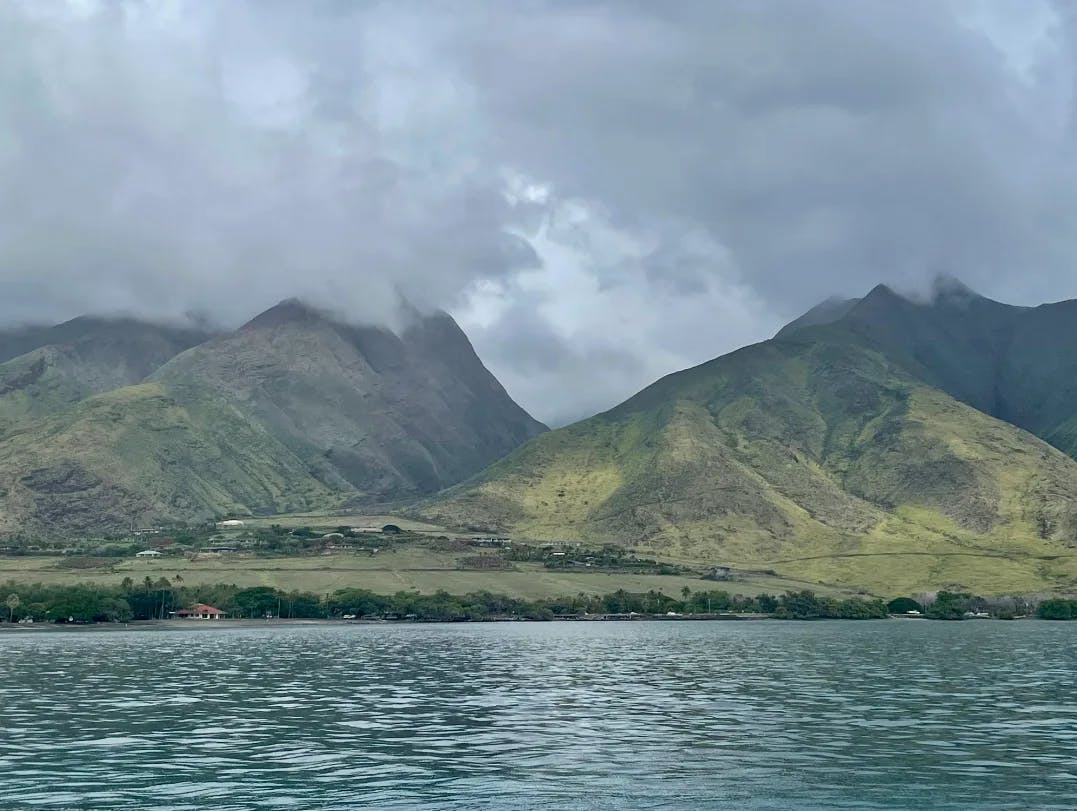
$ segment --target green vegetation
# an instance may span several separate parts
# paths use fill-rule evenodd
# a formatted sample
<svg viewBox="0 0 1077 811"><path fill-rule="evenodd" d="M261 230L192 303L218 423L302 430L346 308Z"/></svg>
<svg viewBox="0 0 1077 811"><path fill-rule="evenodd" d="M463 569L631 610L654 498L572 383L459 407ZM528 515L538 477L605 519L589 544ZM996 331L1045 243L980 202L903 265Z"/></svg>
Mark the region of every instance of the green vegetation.
<svg viewBox="0 0 1077 811"><path fill-rule="evenodd" d="M966 613L972 611L970 604L973 598L972 594L962 593L939 592L934 603L927 607L925 614L929 619L954 620L963 619Z"/></svg>
<svg viewBox="0 0 1077 811"><path fill-rule="evenodd" d="M338 509L342 504L367 499L386 500L419 495L462 480L545 428L516 406L479 361L465 336L447 314L436 314L419 320L397 336L381 328L346 326L297 302L284 302L233 333L213 338L126 321L80 331L63 327L0 335L0 535L84 533L183 521L202 522L224 515L248 515Z"/></svg>
<svg viewBox="0 0 1077 811"><path fill-rule="evenodd" d="M638 556L618 547L548 544L535 546L502 540L456 536L433 524L385 516L325 514L305 514L180 527L161 527L108 538L45 541L32 538L1 550L0 579L67 585L88 582L112 586L129 577L137 580L181 577L190 586L223 582L323 594L344 588L361 588L384 594L411 589L427 595L442 590L460 593L487 591L524 599L545 599L563 594L662 591L668 594L701 587L706 580L720 580L746 595L804 589L807 584L761 572L730 572L707 566L686 566ZM819 593L841 597L852 596L852 591L817 585ZM400 526L400 532L377 530L390 523ZM151 557L135 557L135 553L149 549L157 553Z"/></svg>
<svg viewBox="0 0 1077 811"><path fill-rule="evenodd" d="M598 594L622 589L632 592L656 589L672 595L685 587L697 589L706 582L694 576L670 576L577 569L548 569L540 563L514 563L510 569L468 569L460 560L475 554L470 547L441 550L432 545L405 544L369 554L362 550L284 556L264 554L231 553L152 558L81 558L78 566L70 566L70 557L38 556L0 557L0 580L68 585L84 582L113 586L128 576L136 580L182 577L186 584L234 583L243 586L268 586L285 591L300 590L323 594L343 588L362 588L385 594L411 589L428 595L441 589L456 593L485 590L527 599L540 599L565 594ZM765 575L747 574L738 576L728 586L746 594L804 588L803 583ZM818 587L819 592L849 597L850 592Z"/></svg>
<svg viewBox="0 0 1077 811"><path fill-rule="evenodd" d="M853 335L825 331L800 340L768 341L663 379L612 411L539 437L469 481L422 505L418 512L431 521L452 526L482 526L517 538L607 543L635 549L640 557L687 566L719 565L741 570L770 570L785 577L878 593L913 593L941 588L990 594L1063 591L1077 584L1077 462L1040 440L934 389Z"/></svg>
<svg viewBox="0 0 1077 811"><path fill-rule="evenodd" d="M906 614L910 612L923 612L923 607L919 602L907 597L900 597L892 600L887 604L887 608L890 613L897 614Z"/></svg>
<svg viewBox="0 0 1077 811"><path fill-rule="evenodd" d="M1041 602L1037 609L1037 616L1042 619L1055 620L1077 620L1077 600L1071 599L1052 599Z"/></svg>
<svg viewBox="0 0 1077 811"><path fill-rule="evenodd" d="M475 621L497 618L546 619L592 615L663 615L767 614L782 619L871 619L887 617L886 606L879 600L835 600L818 597L808 590L775 597L764 593L751 598L718 590L694 592L685 587L680 600L655 590L636 594L621 590L607 594L527 600L483 591L454 596L442 590L430 595L401 591L387 596L363 589L342 589L323 596L303 591L286 592L263 586L244 588L222 584L191 586L162 578L155 581L148 577L138 584L128 577L118 587L83 584L64 586L5 584L0 587L12 591L7 600L10 621L72 623L118 622L171 618L182 608L199 603L210 604L236 618L359 618L428 621Z"/></svg>
<svg viewBox="0 0 1077 811"><path fill-rule="evenodd" d="M840 603L852 593L911 594L944 589L922 609L936 618L983 614L973 594L1071 593L1077 585L1077 461L1077 360L1067 348L1077 336L1077 302L1019 309L989 301L949 281L931 304L908 301L882 286L861 300L828 302L767 341L659 380L619 407L548 434L506 398L448 316L433 316L394 336L384 330L346 327L296 302L285 302L234 333L208 340L141 325L78 325L0 335L0 547L10 556L64 553L64 563L29 560L24 572L45 582L69 583L77 576L112 586L131 573L316 593L361 587L377 593L496 590L528 601L568 593L675 591L731 569L740 589L797 593L808 587ZM512 547L478 553L443 527L514 538ZM370 517L332 514L375 501L408 513ZM148 544L165 556L136 569L128 557ZM473 478L423 502L413 500L499 459ZM789 612L824 615L840 608L789 604ZM247 522L238 530L213 524L227 515ZM0 573L20 568L5 558Z"/></svg>
<svg viewBox="0 0 1077 811"><path fill-rule="evenodd" d="M832 598L820 598L810 591L802 591L798 593L784 595L779 599L773 615L780 619L875 619L887 617L890 613L884 601L854 599L836 600Z"/></svg>
<svg viewBox="0 0 1077 811"><path fill-rule="evenodd" d="M643 574L677 575L684 574L700 576L699 567L692 568L636 556L623 548L607 544L595 549L590 549L581 544L573 544L563 547L549 544L537 545L518 544L504 549L503 554L507 560L539 562L547 569L592 569L600 571L628 571Z"/></svg>

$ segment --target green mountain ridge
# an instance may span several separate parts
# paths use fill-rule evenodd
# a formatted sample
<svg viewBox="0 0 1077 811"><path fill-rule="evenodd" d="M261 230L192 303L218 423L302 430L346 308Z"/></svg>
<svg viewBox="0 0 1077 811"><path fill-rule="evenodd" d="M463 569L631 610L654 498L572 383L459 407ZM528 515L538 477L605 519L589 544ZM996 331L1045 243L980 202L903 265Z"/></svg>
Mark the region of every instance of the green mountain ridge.
<svg viewBox="0 0 1077 811"><path fill-rule="evenodd" d="M1007 305L979 296L951 278L938 280L930 300L922 301L907 298L880 284L865 297L844 302L844 311L829 310L804 323L795 322L778 333L776 340L827 340L830 333L842 332L878 350L919 379L984 412L1036 434L1072 456L1077 454L1073 425L1077 414L1077 356L1070 349L1077 344L1077 301L1066 301L1031 307Z"/></svg>
<svg viewBox="0 0 1077 811"><path fill-rule="evenodd" d="M949 284L929 302L917 303L881 287L862 299L815 313L773 339L661 379L609 412L539 437L474 478L421 505L423 516L452 524L487 528L536 539L605 541L634 547L667 559L773 570L786 576L894 593L951 586L990 592L1069 589L1077 585L1077 462L1056 447L988 413L990 408L1021 416L1031 426L1048 426L1066 411L1067 391L1051 392L1050 408L1038 405L1032 394L1021 398L1021 386L1045 381L1064 351L1036 357L1025 345L1042 349L1056 325L1064 335L1070 326L1051 308L1010 308ZM1042 429L1046 438L1058 437L1063 428ZM1048 369L1021 367L1022 359Z"/></svg>
<svg viewBox="0 0 1077 811"><path fill-rule="evenodd" d="M398 335L383 328L349 326L297 302L284 302L235 331L157 354L143 350L130 329L127 344L88 339L76 355L68 345L36 347L0 366L0 381L9 381L9 392L0 394L0 416L7 416L7 428L0 436L0 532L77 532L107 530L178 520L203 520L224 514L271 513L337 507L349 502L405 497L428 493L467 477L544 429L513 402L479 360L455 322L444 313L416 319ZM125 350L143 358L140 367Z"/></svg>
<svg viewBox="0 0 1077 811"><path fill-rule="evenodd" d="M0 334L0 440L37 418L57 413L90 396L140 382L176 354L210 338L212 333L203 330L155 325L129 318L109 319L81 317L54 327L21 329Z"/></svg>

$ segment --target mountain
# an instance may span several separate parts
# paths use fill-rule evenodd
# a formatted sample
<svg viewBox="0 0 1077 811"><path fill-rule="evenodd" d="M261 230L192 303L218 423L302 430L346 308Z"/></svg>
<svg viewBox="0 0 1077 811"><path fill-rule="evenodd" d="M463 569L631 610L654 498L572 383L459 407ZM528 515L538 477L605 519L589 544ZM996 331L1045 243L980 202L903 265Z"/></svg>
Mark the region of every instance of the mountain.
<svg viewBox="0 0 1077 811"><path fill-rule="evenodd" d="M38 528L71 531L125 527L169 520L202 520L226 513L272 513L339 506L350 501L395 499L431 492L470 475L545 429L517 406L478 359L465 335L447 314L416 318L398 334L382 328L350 326L292 300L265 312L241 328L194 345L160 363L108 363L121 386L97 393L28 415L0 441L0 531ZM78 358L96 359L111 343L100 337L80 345ZM84 381L96 366L72 361L69 381ZM27 364L36 349L8 362ZM18 395L33 404L28 385Z"/></svg>
<svg viewBox="0 0 1077 811"><path fill-rule="evenodd" d="M844 318L861 300L856 298L848 299L837 297L832 297L825 300L782 328L774 337L779 338L787 337L798 331L808 327L829 324Z"/></svg>
<svg viewBox="0 0 1077 811"><path fill-rule="evenodd" d="M1032 307L1009 306L978 295L957 281L944 277L937 280L931 295L923 301L904 297L881 284L863 298L846 302L843 311L828 311L837 317L794 322L778 333L777 339L815 340L829 332L843 332L879 350L918 378L991 415L1032 432L1071 455L1077 455L1077 355L1070 349L1077 344L1077 300Z"/></svg>
<svg viewBox="0 0 1077 811"><path fill-rule="evenodd" d="M886 595L950 586L989 592L1068 588L1077 584L1077 462L1051 445L990 413L1037 415L1032 395L1017 400L1020 358L1037 360L1028 347L1047 345L1070 328L1059 315L997 304L954 285L941 285L933 299L918 303L881 286L863 299L819 312L773 339L662 379L609 412L538 437L476 477L423 504L421 513L442 522L515 533L528 538L603 541L627 545L666 559L774 571L788 577L866 588ZM1053 352L1025 380L1045 380L1063 352ZM1051 399L1062 415L1065 393Z"/></svg>
<svg viewBox="0 0 1077 811"><path fill-rule="evenodd" d="M415 320L398 335L386 328L348 326L292 300L267 311L240 329L179 355L149 378L180 394L192 388L212 391L242 405L254 419L334 485L345 482L362 493L382 498L396 498L438 490L471 475L545 429L516 404L475 355L472 345L449 315L441 313Z"/></svg>
<svg viewBox="0 0 1077 811"><path fill-rule="evenodd" d="M211 333L202 330L157 325L133 319L107 319L80 317L53 327L32 327L0 333L0 439L34 418L56 413L90 396L140 382L175 355L209 338Z"/></svg>

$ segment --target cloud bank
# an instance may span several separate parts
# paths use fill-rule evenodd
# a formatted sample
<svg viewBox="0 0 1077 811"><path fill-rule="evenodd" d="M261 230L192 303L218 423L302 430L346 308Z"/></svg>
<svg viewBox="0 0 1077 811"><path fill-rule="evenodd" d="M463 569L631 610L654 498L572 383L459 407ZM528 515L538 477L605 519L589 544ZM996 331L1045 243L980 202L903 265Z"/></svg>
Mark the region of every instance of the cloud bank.
<svg viewBox="0 0 1077 811"><path fill-rule="evenodd" d="M172 320L195 314L232 325L292 295L364 320L386 320L401 296L424 308L445 307L456 315L493 371L536 417L558 423L609 407L659 376L762 338L828 294L860 295L879 280L914 287L945 271L987 294L1021 303L1077 296L1077 196L1073 102L1077 26L1066 4L953 2L681 0L677 2L377 3L147 0L124 2L10 0L0 6L0 323L57 320L85 312L125 312Z"/></svg>

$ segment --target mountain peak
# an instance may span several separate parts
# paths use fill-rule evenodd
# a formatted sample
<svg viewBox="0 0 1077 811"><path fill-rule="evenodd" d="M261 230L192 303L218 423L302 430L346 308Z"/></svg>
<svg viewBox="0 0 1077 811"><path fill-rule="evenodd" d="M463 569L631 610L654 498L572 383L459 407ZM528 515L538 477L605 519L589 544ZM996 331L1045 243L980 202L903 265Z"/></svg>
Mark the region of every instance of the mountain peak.
<svg viewBox="0 0 1077 811"><path fill-rule="evenodd" d="M860 299L832 296L816 305L799 317L786 325L774 337L779 339L786 338L799 331L814 326L821 326L833 323L842 319L859 303Z"/></svg>
<svg viewBox="0 0 1077 811"><path fill-rule="evenodd" d="M931 303L952 303L965 304L973 300L984 298L955 276L941 272L933 279L931 287Z"/></svg>
<svg viewBox="0 0 1077 811"><path fill-rule="evenodd" d="M330 319L327 313L297 298L288 298L251 319L240 329L271 328L292 323L314 323Z"/></svg>

